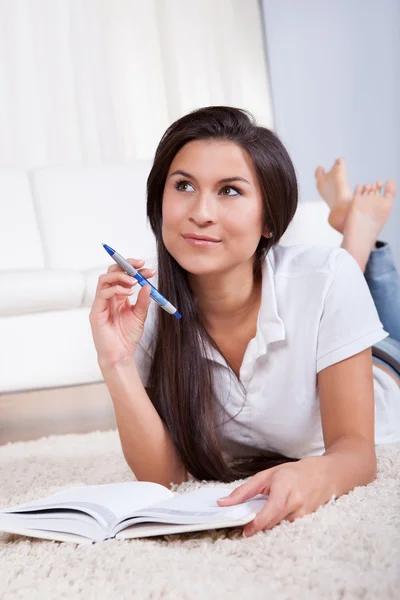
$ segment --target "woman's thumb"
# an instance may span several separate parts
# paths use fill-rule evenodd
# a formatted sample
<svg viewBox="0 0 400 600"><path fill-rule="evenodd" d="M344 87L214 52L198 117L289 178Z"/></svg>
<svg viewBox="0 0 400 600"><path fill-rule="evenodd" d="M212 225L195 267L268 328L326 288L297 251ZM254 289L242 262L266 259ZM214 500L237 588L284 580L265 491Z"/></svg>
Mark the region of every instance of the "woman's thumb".
<svg viewBox="0 0 400 600"><path fill-rule="evenodd" d="M147 317L148 310L151 300L150 294L151 288L150 284L145 284L140 290L138 294L136 302L133 309L137 318L144 324Z"/></svg>

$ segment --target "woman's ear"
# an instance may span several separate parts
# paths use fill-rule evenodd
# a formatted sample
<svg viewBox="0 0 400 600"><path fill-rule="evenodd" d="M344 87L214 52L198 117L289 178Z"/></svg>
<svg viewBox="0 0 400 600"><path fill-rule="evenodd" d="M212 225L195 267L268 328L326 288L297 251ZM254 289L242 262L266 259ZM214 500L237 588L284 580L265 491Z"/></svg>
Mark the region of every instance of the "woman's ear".
<svg viewBox="0 0 400 600"><path fill-rule="evenodd" d="M267 237L265 238L271 239L273 236L273 232L268 230L268 228L265 228L263 231L262 236Z"/></svg>

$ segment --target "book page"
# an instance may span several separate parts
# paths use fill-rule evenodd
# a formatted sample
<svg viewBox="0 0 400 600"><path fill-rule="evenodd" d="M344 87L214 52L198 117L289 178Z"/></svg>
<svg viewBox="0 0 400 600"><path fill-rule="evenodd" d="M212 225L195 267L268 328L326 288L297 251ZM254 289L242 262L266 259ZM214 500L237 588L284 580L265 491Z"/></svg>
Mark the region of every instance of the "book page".
<svg viewBox="0 0 400 600"><path fill-rule="evenodd" d="M77 486L62 490L51 496L39 499L32 502L5 509L0 510L0 514L17 514L21 512L44 510L48 508L72 508L96 516L100 523L107 526L114 522L127 513L161 501L173 497L173 493L166 487L152 482L135 482L116 483L88 486Z"/></svg>
<svg viewBox="0 0 400 600"><path fill-rule="evenodd" d="M216 520L224 520L228 521L246 518L250 514L257 514L264 505L268 497L260 494L245 502L227 507L220 507L217 503L218 499L228 495L234 488L225 488L215 487L213 488L202 488L189 492L175 495L171 498L146 508L140 509L126 517L118 526L113 529L114 533L136 523L153 522L182 524L201 523L211 523Z"/></svg>
<svg viewBox="0 0 400 600"><path fill-rule="evenodd" d="M1 527L1 531L7 533L21 535L30 537L55 541L69 542L77 544L84 544L93 545L94 540L88 538L83 536L69 533L65 533L57 531L53 531L31 530L23 527L11 525L6 525Z"/></svg>
<svg viewBox="0 0 400 600"><path fill-rule="evenodd" d="M250 515L242 519L226 521L212 521L212 523L194 524L176 524L152 523L136 524L119 531L115 536L116 540L140 538L190 532L195 532L231 527L236 527L244 525L248 523L254 519L255 515L252 512Z"/></svg>
<svg viewBox="0 0 400 600"><path fill-rule="evenodd" d="M86 516L86 520L78 520L71 518L68 514L53 512L49 514L43 512L41 516L37 515L31 515L28 513L16 515L0 515L0 530L5 531L18 533L27 531L26 535L31 535L33 532L64 533L79 535L94 541L101 541L105 539L106 535L104 529L92 518ZM86 515L80 515L82 518Z"/></svg>

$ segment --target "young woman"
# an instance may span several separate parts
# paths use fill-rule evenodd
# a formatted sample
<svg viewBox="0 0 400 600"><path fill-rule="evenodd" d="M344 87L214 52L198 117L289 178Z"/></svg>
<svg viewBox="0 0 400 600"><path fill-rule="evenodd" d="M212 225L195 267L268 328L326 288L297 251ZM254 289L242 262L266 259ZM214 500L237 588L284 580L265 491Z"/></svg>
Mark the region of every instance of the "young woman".
<svg viewBox="0 0 400 600"><path fill-rule="evenodd" d="M149 286L141 288L134 306L128 300L136 281L114 264L100 276L90 318L99 364L114 404L123 453L136 478L163 484L180 483L190 477L228 482L252 476L219 505L239 503L259 493L269 494L269 501L244 532L247 536L312 512L329 500L374 480L377 471L375 444L400 441L400 392L396 358L400 358L400 282L387 244L374 244L392 206L396 183L389 180L381 197L381 183L357 188L354 196L343 194L344 166L341 161L326 175L321 167L316 171L318 188L332 208L330 222L344 233L342 249L316 245L278 246L297 209L297 181L290 157L275 133L256 124L248 112L235 108L219 106L196 110L173 123L161 138L147 184L147 215L157 242L157 288L183 315L179 321L150 301ZM142 267L141 274L148 278L156 272ZM138 269L143 261L132 258L128 261ZM380 356L372 361L372 346Z"/></svg>

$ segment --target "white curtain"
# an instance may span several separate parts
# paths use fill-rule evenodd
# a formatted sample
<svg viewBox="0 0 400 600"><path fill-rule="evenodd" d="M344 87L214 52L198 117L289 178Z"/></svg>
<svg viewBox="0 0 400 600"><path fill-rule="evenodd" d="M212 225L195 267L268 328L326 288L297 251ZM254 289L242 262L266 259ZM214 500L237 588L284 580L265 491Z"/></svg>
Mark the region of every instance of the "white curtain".
<svg viewBox="0 0 400 600"><path fill-rule="evenodd" d="M272 112L262 30L262 22L258 0L0 0L0 167L13 166L28 168L39 165L121 161L136 158L152 158L160 137L171 122L193 109L208 105L223 104L242 107L251 111L262 125L273 127Z"/></svg>

